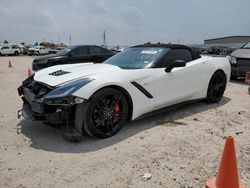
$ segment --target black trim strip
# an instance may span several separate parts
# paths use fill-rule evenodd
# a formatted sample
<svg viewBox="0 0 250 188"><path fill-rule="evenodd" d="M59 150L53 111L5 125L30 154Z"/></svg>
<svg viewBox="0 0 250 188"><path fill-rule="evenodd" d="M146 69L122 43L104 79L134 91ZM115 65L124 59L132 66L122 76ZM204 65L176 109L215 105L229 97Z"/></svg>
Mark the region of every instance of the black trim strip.
<svg viewBox="0 0 250 188"><path fill-rule="evenodd" d="M149 98L153 98L153 96L142 86L138 83L134 81L130 83L132 84L146 96Z"/></svg>

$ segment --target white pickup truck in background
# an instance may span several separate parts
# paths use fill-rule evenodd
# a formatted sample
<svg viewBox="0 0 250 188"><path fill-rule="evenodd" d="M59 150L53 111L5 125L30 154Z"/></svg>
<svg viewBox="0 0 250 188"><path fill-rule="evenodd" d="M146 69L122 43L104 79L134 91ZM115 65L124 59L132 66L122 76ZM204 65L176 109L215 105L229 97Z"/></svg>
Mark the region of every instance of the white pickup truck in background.
<svg viewBox="0 0 250 188"><path fill-rule="evenodd" d="M0 55L19 55L21 53L21 49L16 47L8 46L0 46Z"/></svg>
<svg viewBox="0 0 250 188"><path fill-rule="evenodd" d="M32 48L29 48L28 50L28 54L31 55L44 55L49 53L49 49L43 46L36 46Z"/></svg>

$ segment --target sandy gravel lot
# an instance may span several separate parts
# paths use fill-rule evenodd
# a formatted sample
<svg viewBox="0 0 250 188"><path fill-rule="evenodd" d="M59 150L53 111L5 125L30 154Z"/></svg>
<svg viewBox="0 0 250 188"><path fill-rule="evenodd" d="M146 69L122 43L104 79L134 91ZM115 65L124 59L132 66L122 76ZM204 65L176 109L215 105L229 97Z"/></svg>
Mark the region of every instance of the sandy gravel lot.
<svg viewBox="0 0 250 188"><path fill-rule="evenodd" d="M85 136L81 143L70 143L62 138L59 130L43 124L22 119L17 119L16 113L21 107L21 102L16 89L27 76L27 69L31 67L32 57L0 57L0 168L0 187L32 188L37 187L102 187L164 187L171 188L204 187L205 180L214 176L220 159L225 135L234 135L237 153L239 174L242 183L250 188L250 96L247 92L248 86L242 81L230 82L222 101L218 104L208 105L204 102L198 102L177 108L167 109L155 115L129 123L114 137L103 140L95 139ZM149 173L153 176L146 183L142 177L145 173ZM12 61L13 68L8 68L8 60Z"/></svg>

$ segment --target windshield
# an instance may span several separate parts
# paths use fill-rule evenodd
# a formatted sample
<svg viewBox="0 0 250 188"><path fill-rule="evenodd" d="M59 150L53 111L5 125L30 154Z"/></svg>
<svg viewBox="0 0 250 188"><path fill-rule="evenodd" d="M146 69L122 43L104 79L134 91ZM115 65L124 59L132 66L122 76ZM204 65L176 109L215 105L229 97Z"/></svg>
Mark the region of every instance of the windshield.
<svg viewBox="0 0 250 188"><path fill-rule="evenodd" d="M129 48L124 51L117 54L113 56L104 62L105 64L109 64L118 66L123 69L139 69L151 67L151 65L155 63L162 55L166 53L169 49L165 48L147 47L131 47L133 48Z"/></svg>
<svg viewBox="0 0 250 188"><path fill-rule="evenodd" d="M69 51L70 52L74 47L72 46L70 47L65 48L58 52L56 53L59 55L67 55Z"/></svg>
<svg viewBox="0 0 250 188"><path fill-rule="evenodd" d="M245 44L242 48L245 49L250 49L250 42L249 42Z"/></svg>

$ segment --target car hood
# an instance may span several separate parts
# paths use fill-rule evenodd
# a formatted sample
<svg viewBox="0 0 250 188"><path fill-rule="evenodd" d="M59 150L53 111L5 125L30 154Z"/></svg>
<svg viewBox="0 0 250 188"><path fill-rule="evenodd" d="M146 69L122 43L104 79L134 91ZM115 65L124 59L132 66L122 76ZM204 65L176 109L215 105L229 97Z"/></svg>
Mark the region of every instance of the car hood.
<svg viewBox="0 0 250 188"><path fill-rule="evenodd" d="M55 86L63 84L80 78L88 77L95 78L95 75L114 71L121 70L119 67L113 65L105 64L104 64L82 63L80 64L60 65L47 68L41 70L35 73L34 78L35 81L41 82L46 84L47 85L51 86Z"/></svg>
<svg viewBox="0 0 250 188"><path fill-rule="evenodd" d="M250 58L250 49L239 49L235 51L231 54L231 55L237 58Z"/></svg>
<svg viewBox="0 0 250 188"><path fill-rule="evenodd" d="M51 54L50 55L46 55L39 57L37 57L32 61L36 62L41 60L45 60L54 58L58 58L65 57L57 54Z"/></svg>

